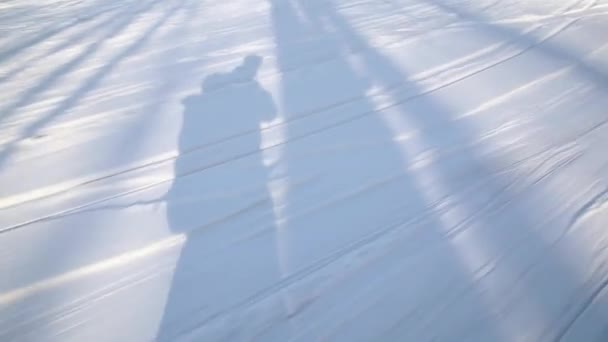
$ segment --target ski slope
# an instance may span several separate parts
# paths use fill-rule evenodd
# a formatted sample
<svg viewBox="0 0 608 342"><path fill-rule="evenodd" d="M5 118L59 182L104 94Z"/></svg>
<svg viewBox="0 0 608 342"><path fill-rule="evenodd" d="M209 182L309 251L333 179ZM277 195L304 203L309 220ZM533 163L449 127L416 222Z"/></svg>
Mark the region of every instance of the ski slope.
<svg viewBox="0 0 608 342"><path fill-rule="evenodd" d="M0 341L280 341L547 341L602 342L608 339L608 0L5 0L0 5Z"/></svg>

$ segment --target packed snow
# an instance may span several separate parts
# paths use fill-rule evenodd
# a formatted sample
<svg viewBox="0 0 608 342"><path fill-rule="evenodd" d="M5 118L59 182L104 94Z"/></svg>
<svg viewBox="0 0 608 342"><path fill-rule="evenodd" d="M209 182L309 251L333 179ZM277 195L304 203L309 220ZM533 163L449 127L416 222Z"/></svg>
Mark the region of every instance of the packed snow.
<svg viewBox="0 0 608 342"><path fill-rule="evenodd" d="M0 341L99 341L483 341L608 341L608 0L7 0L0 2Z"/></svg>

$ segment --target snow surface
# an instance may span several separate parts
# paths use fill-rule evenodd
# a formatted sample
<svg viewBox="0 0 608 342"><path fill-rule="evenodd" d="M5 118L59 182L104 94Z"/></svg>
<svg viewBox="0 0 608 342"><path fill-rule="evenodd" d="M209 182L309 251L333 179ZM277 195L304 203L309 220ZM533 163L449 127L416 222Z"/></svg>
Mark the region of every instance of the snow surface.
<svg viewBox="0 0 608 342"><path fill-rule="evenodd" d="M0 1L0 341L608 341L608 0L18 0Z"/></svg>

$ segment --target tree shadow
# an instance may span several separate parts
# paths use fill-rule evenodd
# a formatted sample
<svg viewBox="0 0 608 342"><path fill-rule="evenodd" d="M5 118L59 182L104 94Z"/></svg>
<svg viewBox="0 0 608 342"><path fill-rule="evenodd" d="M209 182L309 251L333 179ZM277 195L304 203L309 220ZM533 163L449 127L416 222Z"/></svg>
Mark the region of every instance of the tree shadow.
<svg viewBox="0 0 608 342"><path fill-rule="evenodd" d="M21 38L18 43L17 43L0 53L0 63L4 63L18 56L23 52L44 42L51 38L98 16L106 13L110 13L116 10L115 6L100 11L96 11L92 14L79 16L80 17L68 23L62 22L59 24L54 24L46 25L33 36L25 39ZM103 1L96 1L84 8L89 9L93 9L98 8ZM27 11L32 10L28 8Z"/></svg>
<svg viewBox="0 0 608 342"><path fill-rule="evenodd" d="M21 140L35 136L43 128L58 117L65 114L70 109L77 105L84 96L95 89L124 59L130 56L139 49L185 4L186 0L180 0L153 23L135 40L117 53L106 63L89 77L84 80L71 94L61 101L51 110L23 129L19 136L2 146L0 150L0 171L4 166L7 160L12 156ZM124 31L139 17L144 15L161 2L155 0L151 0L142 5L141 11L126 14L107 29L106 33L92 43L82 52L44 77L39 83L27 91L13 103L2 110L0 120L8 117L18 112L21 107L29 104L41 94L52 87L56 83L90 58L109 39Z"/></svg>
<svg viewBox="0 0 608 342"><path fill-rule="evenodd" d="M165 341L190 334L214 319L232 310L255 293L279 281L281 277L273 251L275 243L273 234L259 234L260 230L274 232L274 217L272 203L267 187L269 172L259 152L234 160L226 150L219 150L229 158L210 170L193 170L192 165L197 163L188 153L197 146L217 143L236 134L240 150L259 150L261 141L260 124L273 119L277 113L272 98L255 79L263 58L253 55L245 58L241 65L226 73L211 74L203 80L201 93L185 98L182 127L178 142L180 155L175 163L175 181L166 196L168 224L175 234L186 234L186 239L173 273L173 277L157 339Z"/></svg>
<svg viewBox="0 0 608 342"><path fill-rule="evenodd" d="M26 91L14 101L10 104L3 107L0 111L0 120L5 120L16 113L21 107L29 104L37 98L42 93L49 89L60 80L86 61L98 51L108 39L110 39L127 29L137 18L145 14L149 10L160 2L156 0L150 0L145 3L140 12L128 11L117 16L120 20L116 21L111 25L105 28L105 33L95 41L87 46L83 51L60 66L56 68L35 85Z"/></svg>
<svg viewBox="0 0 608 342"><path fill-rule="evenodd" d="M368 44L332 6L330 1L306 2L306 5L317 6L315 13L331 24L346 45L364 51L359 56L366 74L372 82L386 89L401 81L402 87L415 94L424 94L409 100L394 98L396 114L412 124L421 132L419 142L437 154L439 161L426 171L433 174L436 187L455 198L447 205L453 207L453 226L443 228L441 234L455 243L459 240L473 242L471 248L479 248L494 265L495 270L487 274L474 286L499 298L488 310L494 314L483 317L471 316L459 326L435 328L446 331L446 336L462 336L486 339L478 325L480 321L503 328L522 330L538 339L560 338L567 332L561 329L579 316L582 304L577 295L585 281L558 243L563 237L564 223L542 214L551 212L545 203L530 203L530 194L523 190L516 190L514 184L521 181L517 175L503 174L504 162L488 156L480 150L479 141L480 133L464 120L457 119L456 114L436 96L409 80L411 76ZM584 63L578 58L555 48L543 47L547 53L576 63L595 82L604 83L603 75ZM440 321L449 321L455 317L463 317L462 309L468 300L480 297L479 293L461 292L461 297L451 303L461 303L443 311ZM398 337L411 331L413 327L404 324L393 331L391 336ZM466 189L467 184L475 184L473 193ZM536 185L542 189L542 175ZM451 329L466 335L447 333ZM567 165L556 165L557 169ZM511 302L503 300L510 297Z"/></svg>
<svg viewBox="0 0 608 342"><path fill-rule="evenodd" d="M20 74L49 57L62 52L72 47L76 46L97 33L102 31L114 22L119 19L125 14L120 12L116 13L111 13L114 11L103 12L97 15L91 17L86 21L99 21L92 24L91 26L81 30L72 30L72 28L79 28L79 25L71 26L61 32L70 35L55 46L41 53L37 56L28 59L22 62L17 66L6 72L0 77L0 84L6 82L10 82ZM6 119L6 116L1 116L0 121ZM103 18L104 13L107 17ZM68 31L77 31L73 33ZM100 16L100 20L96 18Z"/></svg>
<svg viewBox="0 0 608 342"><path fill-rule="evenodd" d="M0 147L0 175L5 162L18 147L19 140L30 137L58 117L66 114L87 94L97 91L101 82L109 76L118 65L135 54L161 30L168 32L166 23L180 11L189 14L183 18L192 19L193 14L184 8L185 0L171 2L171 5L159 10L152 20L148 21L122 45L110 52L107 61L94 71L79 84L75 84L74 92L68 94L46 113L24 129L23 136L11 143ZM38 280L55 275L60 271L70 270L84 260L82 249L85 241L96 238L98 231L105 231L102 226L109 222L104 218L98 217L87 223L85 230L80 224L66 221L59 223L57 231L43 238L33 239L38 242L43 241L37 253L21 253L14 261L15 268L24 267L26 271L12 277L7 277L5 284L25 287ZM92 39L85 51L67 64L53 69L42 85L34 85L32 94L33 98L37 98L36 89L42 92L54 85L64 72L72 72L79 66L89 61L96 49L105 48L104 42L138 25L132 25L137 19L147 15L162 1L142 1L134 8L116 13L108 27L99 27L99 40ZM52 312L70 305L67 294L62 294L31 299L25 307L25 312L32 307L40 308L40 312L30 316L25 315L21 322L12 326L15 338L28 338L28 333L40 335L54 323ZM132 148L147 141L140 135L150 113L158 108L154 108L147 112L139 112L141 118L138 128L124 134L129 136L128 147ZM107 155L117 164L133 162L134 158L130 150L123 148ZM16 322L20 317L7 317L4 323ZM164 80L159 79L156 84L160 87L164 85ZM76 165L83 160L77 158L73 160ZM104 244L96 241L96 248ZM68 241L80 241L75 244ZM50 202L44 201L45 206ZM102 154L101 150L95 152Z"/></svg>
<svg viewBox="0 0 608 342"><path fill-rule="evenodd" d="M384 305L350 320L341 333L358 339L375 338L362 322L374 315L390 314L396 322L394 326L377 328L393 340L409 336L435 336L456 340L469 338L485 340L509 339L514 328L538 338L558 338L566 333L561 329L579 316L582 304L576 298L585 281L561 249L563 222L549 215L551 207L544 203L535 203L535 213L529 207L531 199L539 199L514 184L522 181L517 174L504 172L505 162L488 156L478 147L480 132L464 120L459 120L454 112L436 96L420 86L399 66L376 50L342 16L330 1L288 1L274 0L272 10L279 67L283 70L281 102L285 104L285 115L288 120L309 115L317 106L332 109L312 115L326 122L311 130L289 124L287 131L290 140L303 140L287 144L284 155L287 176L292 184L315 168L320 168L321 180L313 187L289 192L286 211L289 272L298 273L317 258L379 229L377 223L390 216L386 212L400 212L402 222L409 215L421 214L436 204L440 206L424 224L419 224L420 234L415 241L428 243L415 245L412 250L442 248L434 251L439 257L425 261L427 268L441 269L445 274L419 279L428 286L415 295L433 294L414 319L406 308L395 314L395 305L408 296L391 292L392 284L387 287ZM420 172L403 170L426 152L435 156L431 166ZM373 87L383 89L390 100L384 111L377 111L370 94ZM603 82L603 77L584 63L579 63L582 70L596 82ZM401 176L366 187L373 178L401 171ZM555 48L549 48L548 52L563 59L580 62L578 58ZM306 208L314 199L337 197L314 210ZM416 138L395 142L395 128L403 134L415 131ZM476 253L481 255L464 265L463 255ZM541 175L534 186L548 192ZM320 57L329 53L336 58L319 62ZM374 143L383 148L367 155ZM360 114L348 115L354 106ZM313 236L324 236L323 241L314 241ZM342 199L334 193L349 193ZM333 108L332 101L345 104ZM338 145L335 153L325 152ZM451 322L438 326L432 322ZM493 270L487 271L488 265L495 265ZM393 127L395 122L405 126Z"/></svg>
<svg viewBox="0 0 608 342"><path fill-rule="evenodd" d="M550 40L554 34L550 35L549 38L541 39L532 35L523 33L514 28L506 26L494 24L490 22L481 15L471 11L462 6L456 6L441 0L432 0L427 3L436 6L444 12L455 15L462 20L476 24L496 37L510 41L521 47L526 51L532 49L539 52L550 59L566 62L569 66L574 66L579 73L581 75L598 86L604 88L608 87L608 74L603 70L592 64L585 61L585 56L577 54L567 48L551 42ZM564 18L565 24L559 32L562 32L580 19L569 19Z"/></svg>
<svg viewBox="0 0 608 342"><path fill-rule="evenodd" d="M450 300L456 289L469 288L473 277L444 236L444 221L428 213L441 199L427 197L423 178L416 176L414 156L404 147L398 134L377 110L377 102L370 96L382 73L390 73L392 81L406 81L399 78L400 73L378 55L337 14L329 1L307 1L273 0L271 6L278 66L282 71L281 90L288 142L284 148L283 161L288 184L296 184L310 176L316 181L308 187L289 187L282 217L288 274L304 278L315 278L315 270L320 262L330 269L338 267L327 282L311 280L310 289L287 291L294 315L287 318L292 328L288 337L303 341L315 340L322 337L332 340L400 340L378 336L405 327L418 331L417 338L458 338L461 328L476 318L487 317L490 313L480 296L472 296L465 306L460 305L461 315L451 316L453 325L439 329L416 329L430 323L441 302ZM501 340L500 333L490 321L484 333L487 340ZM357 255L371 249L380 250L379 255L357 261ZM340 263L349 258L354 259L348 270L339 270ZM429 257L425 263L412 264L412 258ZM337 306L335 297L345 300Z"/></svg>

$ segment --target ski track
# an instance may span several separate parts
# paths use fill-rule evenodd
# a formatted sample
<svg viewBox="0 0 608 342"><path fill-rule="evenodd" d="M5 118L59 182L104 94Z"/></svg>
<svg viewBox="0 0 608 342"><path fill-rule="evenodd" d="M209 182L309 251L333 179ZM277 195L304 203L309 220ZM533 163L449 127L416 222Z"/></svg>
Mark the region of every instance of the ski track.
<svg viewBox="0 0 608 342"><path fill-rule="evenodd" d="M0 82L0 341L362 341L391 340L434 341L606 341L608 237L603 228L608 220L607 105L608 83L606 1L434 0L234 0L216 3L192 1L20 1L1 3ZM252 54L263 57L258 67L250 63Z"/></svg>

